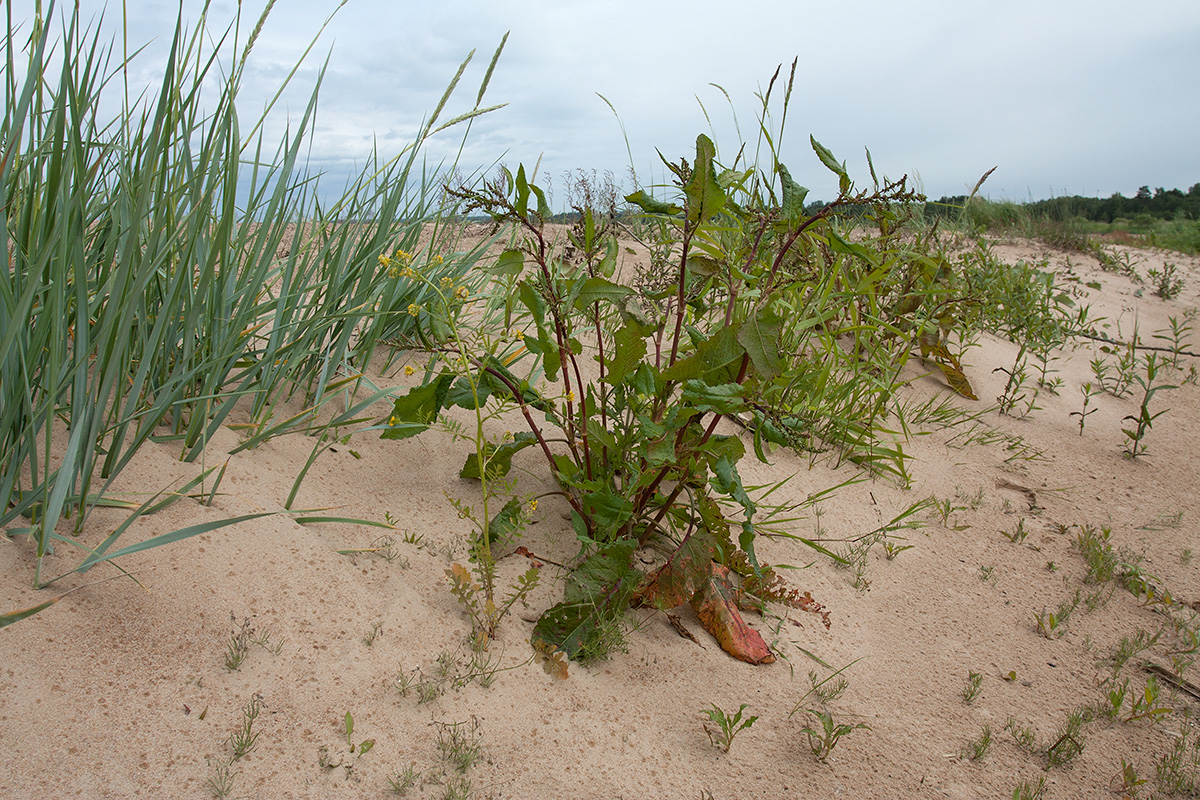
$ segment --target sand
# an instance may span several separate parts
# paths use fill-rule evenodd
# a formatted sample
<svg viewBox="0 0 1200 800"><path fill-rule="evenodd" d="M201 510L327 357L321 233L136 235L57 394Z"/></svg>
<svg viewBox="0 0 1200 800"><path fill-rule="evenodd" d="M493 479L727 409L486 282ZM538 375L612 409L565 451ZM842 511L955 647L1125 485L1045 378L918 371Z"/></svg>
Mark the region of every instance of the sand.
<svg viewBox="0 0 1200 800"><path fill-rule="evenodd" d="M135 575L82 589L40 614L0 630L0 798L207 798L250 702L260 701L254 750L234 764L229 796L249 798L391 797L388 779L409 766L422 777L405 796L440 799L463 786L437 745L455 733L479 745L479 760L465 772L474 798L1008 798L1020 780L1046 779L1046 798L1116 797L1124 758L1145 778L1179 735L1183 711L1200 701L1165 684L1161 702L1175 710L1154 720L1088 722L1082 753L1067 766L1046 769L1046 758L1019 748L1004 726L1010 716L1036 730L1039 747L1052 743L1071 710L1098 700L1118 641L1164 628L1164 609L1119 588L1095 611L1080 605L1056 639L1038 634L1035 617L1084 590L1085 565L1072 545L1080 526L1109 527L1113 546L1138 554L1156 586L1172 593L1180 619L1200 596L1200 516L1195 476L1200 435L1200 389L1194 383L1157 394L1146 456L1123 458L1122 418L1136 411L1138 397L1095 396L1082 436L1075 416L1098 342L1083 342L1054 362L1064 384L1024 418L981 413L994 442L964 445L966 425L912 438L911 488L777 450L768 466L747 461L742 475L753 484L794 476L783 491L794 501L858 475L866 480L839 491L792 528L803 536L860 537L929 495L954 506L947 518L928 508L891 560L881 546L871 550L862 580L792 540L759 540L764 560L797 566L786 579L827 606L831 627L802 612L747 617L780 656L773 664L752 667L725 654L685 607L677 619L696 639L684 638L662 612L632 611L624 651L555 680L529 658L532 621L562 595L551 566L526 608L507 618L487 657L499 669L488 686L436 679L439 657L453 676L470 666L469 620L448 589L444 570L465 558L466 525L443 493L472 502L478 487L457 477L467 446L435 431L401 442L361 433L320 456L301 486L296 506L380 522L390 513L397 529L333 523L300 523L287 514L271 515L126 558L120 564ZM212 506L188 498L135 525L122 544L196 523L281 508L316 441L292 434L229 457L240 436L224 427L208 445L203 466L229 462ZM1005 260L1048 258L1057 271L1077 275L1077 300L1112 322L1108 336L1124 341L1137 323L1144 340L1198 304L1200 261L1175 254L1130 250L1142 274L1165 259L1183 269L1184 291L1168 302L1081 254L1068 255L1016 240L995 245ZM31 542L0 537L0 611L26 607L115 572L106 566L35 592ZM133 498L182 485L203 467L180 462L177 444L148 444L121 476L115 492ZM806 734L809 681L843 667L847 688L827 706L837 722L870 726L845 735L823 762L812 755ZM1001 391L1016 345L986 334L964 360L980 401L954 400L963 409L984 413ZM540 558L563 563L576 552L564 505L547 499L521 543ZM701 711L712 706L759 716L726 753L711 744ZM1146 683L1145 661L1168 666L1179 641L1170 630L1122 670L1137 693ZM914 359L905 398L915 403L948 390ZM225 666L230 633L245 624L257 637L236 671ZM98 543L124 516L118 511L96 511L81 539ZM988 725L994 741L983 760L962 753ZM517 461L536 472L521 487L536 492L545 470L528 451ZM979 697L967 704L961 694L970 671L981 675ZM528 565L516 554L500 564L506 584ZM1183 356L1169 383L1181 383L1199 359ZM48 570L68 570L78 557L61 551ZM414 382L394 369L378 379L388 386Z"/></svg>

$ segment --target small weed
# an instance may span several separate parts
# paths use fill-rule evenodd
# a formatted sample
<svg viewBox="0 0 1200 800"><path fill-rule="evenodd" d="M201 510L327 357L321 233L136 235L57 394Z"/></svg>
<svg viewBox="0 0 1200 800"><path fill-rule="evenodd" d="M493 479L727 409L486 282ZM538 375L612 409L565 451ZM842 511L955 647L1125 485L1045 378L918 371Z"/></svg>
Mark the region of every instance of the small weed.
<svg viewBox="0 0 1200 800"><path fill-rule="evenodd" d="M1110 781L1110 787L1113 791L1123 793L1123 797L1132 800L1140 794L1140 787L1148 781L1139 776L1134 765L1121 758L1122 768Z"/></svg>
<svg viewBox="0 0 1200 800"><path fill-rule="evenodd" d="M1010 716L1006 721L1004 729L1010 733L1018 747L1027 752L1032 753L1036 752L1036 737L1032 728L1018 723L1015 718Z"/></svg>
<svg viewBox="0 0 1200 800"><path fill-rule="evenodd" d="M831 712L826 709L804 709L819 722L821 727L817 729L810 725L806 725L802 730L807 735L810 748L815 756L821 761L825 761L831 752L843 737L858 729L871 730L865 723L858 723L853 725L835 722Z"/></svg>
<svg viewBox="0 0 1200 800"><path fill-rule="evenodd" d="M1090 400L1094 396L1091 382L1085 382L1081 387L1083 398L1083 406L1081 411L1070 412L1069 416L1079 416L1079 435L1082 437L1087 417L1094 412L1098 409L1093 408L1089 409Z"/></svg>
<svg viewBox="0 0 1200 800"><path fill-rule="evenodd" d="M1131 421L1135 423L1129 428L1121 428L1127 440L1126 446L1123 452L1131 460L1147 453L1144 439L1151 428L1153 421L1166 412L1167 408L1151 415L1148 405L1156 392L1165 389L1173 389L1178 387L1165 384L1155 385L1155 380L1162 365L1155 354L1151 354L1145 361L1146 373L1144 379L1140 374L1134 377L1143 390L1143 397L1137 414L1126 416L1123 421Z"/></svg>
<svg viewBox="0 0 1200 800"><path fill-rule="evenodd" d="M234 782L236 777L239 773L232 767L232 761L221 760L214 764L210 758L209 763L213 770L213 774L207 779L207 786L213 798L217 800L225 800L232 792Z"/></svg>
<svg viewBox="0 0 1200 800"><path fill-rule="evenodd" d="M1170 750L1162 756L1155 766L1157 788L1165 794L1192 797L1200 796L1200 737L1196 736L1191 720L1186 717L1181 724L1179 735L1175 740Z"/></svg>
<svg viewBox="0 0 1200 800"><path fill-rule="evenodd" d="M1161 270L1151 268L1147 273L1154 288L1154 294L1165 300L1171 300L1178 296L1184 285L1185 281L1180 275L1176 265L1166 262Z"/></svg>
<svg viewBox="0 0 1200 800"><path fill-rule="evenodd" d="M1190 548L1186 548L1181 551L1179 558L1180 565L1188 565L1192 560L1193 556L1193 552Z"/></svg>
<svg viewBox="0 0 1200 800"><path fill-rule="evenodd" d="M259 630L251 622L249 618L245 618L239 623L235 615L231 613L232 630L226 643L226 650L224 658L225 667L229 671L239 670L247 655L252 644L257 645L273 655L278 656L283 646L283 641L272 641L272 635L268 629Z"/></svg>
<svg viewBox="0 0 1200 800"><path fill-rule="evenodd" d="M1105 691L1104 696L1097 707L1099 712L1109 719L1115 719L1121 714L1128 691L1129 679L1117 683L1114 679L1111 683L1111 687Z"/></svg>
<svg viewBox="0 0 1200 800"><path fill-rule="evenodd" d="M1044 776L1039 776L1036 781L1029 779L1022 780L1014 790L1011 796L1012 800L1041 800L1045 797L1046 789L1046 780Z"/></svg>
<svg viewBox="0 0 1200 800"><path fill-rule="evenodd" d="M1142 719L1156 719L1161 716L1172 713L1173 709L1169 707L1159 705L1158 701L1161 689L1156 676L1151 675L1141 695L1135 694L1131 696L1131 707L1129 715L1125 719L1126 723Z"/></svg>
<svg viewBox="0 0 1200 800"><path fill-rule="evenodd" d="M890 561L895 559L900 553L909 549L913 549L914 545L898 545L886 540L883 544L885 552L886 559Z"/></svg>
<svg viewBox="0 0 1200 800"><path fill-rule="evenodd" d="M992 738L992 733L989 725L984 725L978 737L969 741L961 754L968 759L974 761L978 761L985 757L990 749Z"/></svg>
<svg viewBox="0 0 1200 800"><path fill-rule="evenodd" d="M1025 518L1020 518L1016 529L1012 532L1001 531L1002 535L1015 545L1021 543L1028 537L1028 532L1025 528Z"/></svg>
<svg viewBox="0 0 1200 800"><path fill-rule="evenodd" d="M1086 707L1080 707L1069 714L1066 721L1057 733L1055 740L1046 750L1044 754L1049 767L1065 766L1082 753L1086 740L1082 732L1083 725L1090 720L1091 710Z"/></svg>
<svg viewBox="0 0 1200 800"><path fill-rule="evenodd" d="M1065 625L1081 599L1081 592L1077 590L1073 597L1061 603L1056 611L1050 612L1045 608L1040 612L1034 614L1038 632L1047 639L1057 639L1065 633Z"/></svg>
<svg viewBox="0 0 1200 800"><path fill-rule="evenodd" d="M233 761L239 760L247 755L256 748L259 733L253 730L254 723L265 704L261 696L256 693L242 711L242 721L239 727L228 737L227 741L233 753Z"/></svg>
<svg viewBox="0 0 1200 800"><path fill-rule="evenodd" d="M472 792L472 782L464 775L456 775L449 777L446 781L442 797L445 800L469 800Z"/></svg>
<svg viewBox="0 0 1200 800"><path fill-rule="evenodd" d="M405 796L407 791L421 782L421 775L417 768L416 762L412 762L404 767L400 772L388 778L388 783L393 793L399 796Z"/></svg>
<svg viewBox="0 0 1200 800"><path fill-rule="evenodd" d="M1115 648L1110 659L1112 666L1112 673L1115 677L1130 659L1154 646L1159 640L1162 634L1161 630L1152 635L1141 629L1133 638L1123 637Z"/></svg>
<svg viewBox="0 0 1200 800"><path fill-rule="evenodd" d="M961 693L964 702L971 703L977 698L981 691L982 687L982 674L970 670Z"/></svg>
<svg viewBox="0 0 1200 800"><path fill-rule="evenodd" d="M437 728L437 747L443 758L460 773L464 773L477 763L482 756L480 724L477 718L473 717L470 720L450 723L432 722Z"/></svg>
<svg viewBox="0 0 1200 800"><path fill-rule="evenodd" d="M749 706L742 704L735 714L729 715L713 703L712 708L701 711L710 719L703 727L712 745L719 748L725 753L729 752L735 736L740 732L751 727L758 717L753 715L743 720L743 712Z"/></svg>
<svg viewBox="0 0 1200 800"><path fill-rule="evenodd" d="M382 622L376 621L368 632L363 638L363 643L369 647L373 645L376 640L382 636Z"/></svg>
<svg viewBox="0 0 1200 800"><path fill-rule="evenodd" d="M997 578L995 571L995 567L991 565L980 565L979 570L979 577L981 581L985 583L990 582L995 582Z"/></svg>
<svg viewBox="0 0 1200 800"><path fill-rule="evenodd" d="M811 671L807 674L812 688L808 694L815 695L824 706L840 698L848 687L848 682L843 678L838 678L836 682L830 684L836 674L820 681L815 671Z"/></svg>

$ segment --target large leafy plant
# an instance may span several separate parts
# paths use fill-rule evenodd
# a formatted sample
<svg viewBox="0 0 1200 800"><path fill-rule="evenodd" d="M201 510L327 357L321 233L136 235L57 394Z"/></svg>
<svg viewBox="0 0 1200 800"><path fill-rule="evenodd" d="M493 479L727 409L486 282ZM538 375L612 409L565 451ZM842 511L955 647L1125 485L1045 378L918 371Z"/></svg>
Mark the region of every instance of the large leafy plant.
<svg viewBox="0 0 1200 800"><path fill-rule="evenodd" d="M492 404L516 407L529 429L518 437L480 447L473 475L487 483L503 479L516 452L531 446L542 453L566 500L580 549L577 564L564 583L564 600L544 612L535 629L534 646L582 660L606 651L613 625L632 602L667 608L690 602L704 624L733 655L755 663L774 660L768 646L743 620L738 609L770 598L819 613L820 605L786 586L755 554L755 541L771 512L737 470L748 449L742 438L721 428L722 418L745 420L754 426L753 450L765 461L768 443L793 444L793 437L779 426L797 418L791 406L798 364L785 347L785 331L834 328L836 315L813 295L831 245L854 257L871 255L838 235L838 215L915 200L903 180L857 193L843 165L813 139L814 152L840 179L839 198L810 214L804 207L806 192L777 161L770 170L721 168L710 138L700 135L693 159L667 164L675 180L672 198L661 201L641 190L627 197L654 256L651 267L635 276L617 275L616 217L582 207L570 237L570 258L554 248L544 192L528 181L523 167L479 188L455 190L468 205L515 227L514 244L489 268L494 279L469 349L458 330L428 328L422 345L440 357L424 383L396 402L387 436L407 436L429 427L448 405ZM479 525L471 548L475 559L490 558L492 545L514 531L498 516ZM647 574L639 567L638 551L651 551L658 566Z"/></svg>

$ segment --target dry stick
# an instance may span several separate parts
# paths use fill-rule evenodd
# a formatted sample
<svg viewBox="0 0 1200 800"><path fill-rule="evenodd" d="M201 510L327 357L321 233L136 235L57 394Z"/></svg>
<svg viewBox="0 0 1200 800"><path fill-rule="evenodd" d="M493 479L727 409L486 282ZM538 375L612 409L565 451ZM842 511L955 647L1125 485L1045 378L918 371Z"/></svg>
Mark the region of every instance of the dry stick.
<svg viewBox="0 0 1200 800"><path fill-rule="evenodd" d="M1194 357L1200 357L1200 353L1160 346L1133 344L1132 347L1136 350L1143 350L1156 351L1179 355L1184 355ZM1099 335L1086 332L1078 332L1078 336L1115 345L1126 348L1131 347L1130 343L1123 342Z"/></svg>

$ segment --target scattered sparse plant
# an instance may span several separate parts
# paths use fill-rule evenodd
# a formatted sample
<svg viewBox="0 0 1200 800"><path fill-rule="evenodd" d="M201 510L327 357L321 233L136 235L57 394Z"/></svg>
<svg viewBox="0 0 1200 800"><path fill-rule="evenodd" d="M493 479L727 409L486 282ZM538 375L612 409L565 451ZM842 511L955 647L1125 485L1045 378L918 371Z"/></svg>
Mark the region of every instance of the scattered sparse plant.
<svg viewBox="0 0 1200 800"><path fill-rule="evenodd" d="M807 735L810 748L815 756L821 761L825 761L842 738L859 729L871 730L865 723L850 724L837 722L828 709L804 709L806 713L811 714L819 724L819 729L810 724L801 729Z"/></svg>
<svg viewBox="0 0 1200 800"><path fill-rule="evenodd" d="M981 760L986 756L990 749L992 741L992 732L990 726L984 725L981 730L979 736L973 739L969 740L962 752L963 756L970 760L975 761Z"/></svg>
<svg viewBox="0 0 1200 800"><path fill-rule="evenodd" d="M448 723L436 722L430 723L436 727L437 747L443 758L459 773L465 773L482 758L482 736L479 720L473 716L470 720Z"/></svg>
<svg viewBox="0 0 1200 800"><path fill-rule="evenodd" d="M1151 415L1149 405L1155 393L1163 389L1170 390L1178 387L1167 384L1154 385L1161 363L1155 354L1150 354L1145 361L1146 374L1144 378L1139 374L1133 379L1143 388L1143 397L1137 414L1125 417L1124 421L1131 421L1135 424L1130 428L1121 429L1127 440L1124 453L1129 459L1134 459L1146 453L1145 437L1151 428L1153 421L1166 412L1166 408Z"/></svg>
<svg viewBox="0 0 1200 800"><path fill-rule="evenodd" d="M742 731L751 727L758 717L753 715L743 719L743 713L748 706L743 703L734 714L727 714L714 703L710 709L703 709L702 713L708 717L709 722L704 723L703 727L712 745L728 753L736 735Z"/></svg>
<svg viewBox="0 0 1200 800"><path fill-rule="evenodd" d="M1084 382L1081 387L1081 391L1083 395L1083 406L1081 411L1074 412L1070 412L1069 416L1079 416L1079 435L1082 437L1087 417L1098 409L1093 408L1089 409L1090 400L1094 395L1091 382Z"/></svg>
<svg viewBox="0 0 1200 800"><path fill-rule="evenodd" d="M970 670L961 693L964 702L971 703L978 697L982 689L982 674Z"/></svg>
<svg viewBox="0 0 1200 800"><path fill-rule="evenodd" d="M1185 282L1176 265L1165 261L1161 270L1153 268L1149 269L1147 274L1154 289L1154 294L1165 300L1171 300L1177 297L1181 292Z"/></svg>

